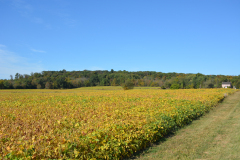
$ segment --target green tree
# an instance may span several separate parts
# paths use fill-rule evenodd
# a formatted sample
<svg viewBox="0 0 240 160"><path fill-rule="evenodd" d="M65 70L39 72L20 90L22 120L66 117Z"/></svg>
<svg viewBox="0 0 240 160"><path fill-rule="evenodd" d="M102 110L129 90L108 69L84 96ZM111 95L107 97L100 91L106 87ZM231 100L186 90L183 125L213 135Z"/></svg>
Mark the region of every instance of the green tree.
<svg viewBox="0 0 240 160"><path fill-rule="evenodd" d="M125 90L133 89L134 87L134 82L133 84L132 80L129 79L125 81L126 82L122 84L122 88Z"/></svg>
<svg viewBox="0 0 240 160"><path fill-rule="evenodd" d="M84 83L85 87L89 87L90 85L90 84L89 80L85 80Z"/></svg>
<svg viewBox="0 0 240 160"><path fill-rule="evenodd" d="M180 88L179 84L175 83L171 85L170 89L179 89Z"/></svg>
<svg viewBox="0 0 240 160"><path fill-rule="evenodd" d="M91 85L91 86L95 86L99 84L99 80L97 72L94 71L89 80L89 81Z"/></svg>
<svg viewBox="0 0 240 160"><path fill-rule="evenodd" d="M42 89L42 88L41 84L37 84L37 89Z"/></svg>
<svg viewBox="0 0 240 160"><path fill-rule="evenodd" d="M153 87L158 87L160 85L158 83L153 81L150 86Z"/></svg>
<svg viewBox="0 0 240 160"><path fill-rule="evenodd" d="M209 83L211 84L208 84L208 88L214 88L214 84L213 83Z"/></svg>
<svg viewBox="0 0 240 160"><path fill-rule="evenodd" d="M47 82L45 85L45 88L48 89L52 89L52 83L51 82Z"/></svg>
<svg viewBox="0 0 240 160"><path fill-rule="evenodd" d="M20 75L21 74L17 73L15 75L15 79L18 79Z"/></svg>
<svg viewBox="0 0 240 160"><path fill-rule="evenodd" d="M3 89L4 87L4 80L0 80L0 89Z"/></svg>
<svg viewBox="0 0 240 160"><path fill-rule="evenodd" d="M117 81L115 77L111 82L111 86L117 86Z"/></svg>
<svg viewBox="0 0 240 160"><path fill-rule="evenodd" d="M240 80L237 82L236 83L235 87L238 89L240 89Z"/></svg>

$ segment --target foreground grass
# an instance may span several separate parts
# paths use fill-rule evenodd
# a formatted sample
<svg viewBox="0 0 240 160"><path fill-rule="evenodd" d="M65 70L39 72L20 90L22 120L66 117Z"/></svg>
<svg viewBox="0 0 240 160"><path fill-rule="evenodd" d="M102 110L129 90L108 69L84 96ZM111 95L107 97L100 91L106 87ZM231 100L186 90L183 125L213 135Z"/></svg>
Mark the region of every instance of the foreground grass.
<svg viewBox="0 0 240 160"><path fill-rule="evenodd" d="M240 92L236 92L235 94L228 97L222 103L207 114L203 117L198 120L191 122L193 123L176 132L176 134L169 137L164 140L157 145L156 144L151 148L137 156L137 159L189 159L240 159L240 153L239 155L240 147Z"/></svg>

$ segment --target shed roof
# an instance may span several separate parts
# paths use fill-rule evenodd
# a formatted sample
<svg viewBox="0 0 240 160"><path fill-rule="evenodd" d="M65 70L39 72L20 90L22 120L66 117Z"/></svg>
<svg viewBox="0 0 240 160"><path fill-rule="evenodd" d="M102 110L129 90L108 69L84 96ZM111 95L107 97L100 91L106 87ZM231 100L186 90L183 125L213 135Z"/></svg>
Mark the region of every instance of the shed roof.
<svg viewBox="0 0 240 160"><path fill-rule="evenodd" d="M231 84L231 82L222 82L222 84Z"/></svg>

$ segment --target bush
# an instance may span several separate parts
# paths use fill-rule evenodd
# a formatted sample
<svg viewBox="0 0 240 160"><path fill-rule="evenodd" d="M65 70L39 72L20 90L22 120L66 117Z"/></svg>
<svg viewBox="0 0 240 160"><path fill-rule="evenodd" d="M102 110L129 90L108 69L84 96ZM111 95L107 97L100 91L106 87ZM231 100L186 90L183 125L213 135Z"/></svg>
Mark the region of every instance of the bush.
<svg viewBox="0 0 240 160"><path fill-rule="evenodd" d="M37 86L37 89L42 89L42 87L39 83Z"/></svg>
<svg viewBox="0 0 240 160"><path fill-rule="evenodd" d="M48 89L52 89L52 84L49 82L48 81L45 85L45 88Z"/></svg>
<svg viewBox="0 0 240 160"><path fill-rule="evenodd" d="M156 82L152 82L150 86L153 87L158 87L160 85Z"/></svg>
<svg viewBox="0 0 240 160"><path fill-rule="evenodd" d="M214 84L213 83L209 83L211 84L208 84L208 88L214 88Z"/></svg>
<svg viewBox="0 0 240 160"><path fill-rule="evenodd" d="M126 90L133 89L134 88L134 84L129 78L126 82L125 80L125 83L122 84L123 89Z"/></svg>
<svg viewBox="0 0 240 160"><path fill-rule="evenodd" d="M179 84L175 84L177 83L173 84L172 84L170 88L171 89L179 89L180 88Z"/></svg>

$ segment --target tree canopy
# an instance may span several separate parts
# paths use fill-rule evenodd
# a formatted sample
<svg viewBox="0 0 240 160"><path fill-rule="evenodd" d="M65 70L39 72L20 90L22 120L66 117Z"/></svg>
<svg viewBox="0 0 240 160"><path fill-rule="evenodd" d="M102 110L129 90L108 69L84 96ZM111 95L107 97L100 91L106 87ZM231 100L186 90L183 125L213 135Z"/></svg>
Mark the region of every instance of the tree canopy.
<svg viewBox="0 0 240 160"><path fill-rule="evenodd" d="M0 89L45 89L43 88L50 89L73 88L95 86L122 86L130 82L132 86L130 88L134 86L145 86L167 88L178 89L201 88L221 88L222 82L231 82L236 88L240 88L240 76L212 75L205 75L200 73L194 74L176 73L174 72L170 73L166 73L151 71L145 71L131 72L124 70L114 71L112 68L110 71L104 70L91 71L87 70L79 71L67 71L64 69L59 71L43 71L39 73L24 74L16 73L15 76L10 75L10 79L4 79L0 80Z"/></svg>

